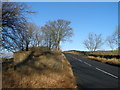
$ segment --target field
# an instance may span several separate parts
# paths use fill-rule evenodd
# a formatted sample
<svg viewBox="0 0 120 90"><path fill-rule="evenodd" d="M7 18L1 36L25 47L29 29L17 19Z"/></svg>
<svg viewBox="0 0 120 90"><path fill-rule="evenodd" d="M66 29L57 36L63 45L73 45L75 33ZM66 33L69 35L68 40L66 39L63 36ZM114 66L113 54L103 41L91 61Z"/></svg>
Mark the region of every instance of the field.
<svg viewBox="0 0 120 90"><path fill-rule="evenodd" d="M112 51L98 51L88 52L86 53L97 55L120 55L119 51L120 52L119 50L114 50Z"/></svg>
<svg viewBox="0 0 120 90"><path fill-rule="evenodd" d="M117 65L119 66L120 64L120 52L119 54L120 51L119 50L109 51L90 51L92 52L88 51L79 51L74 50L70 51L66 51L67 53L71 53L82 57L85 58L89 58L90 59L99 61L105 63Z"/></svg>
<svg viewBox="0 0 120 90"><path fill-rule="evenodd" d="M72 71L70 63L67 60L61 52L49 51L41 51L43 52L37 51L33 51L31 55L24 61L18 64L15 64L13 60L14 59L8 60L10 62L3 62L3 72L2 79L3 77L2 85L3 83L3 88L76 88L76 81Z"/></svg>

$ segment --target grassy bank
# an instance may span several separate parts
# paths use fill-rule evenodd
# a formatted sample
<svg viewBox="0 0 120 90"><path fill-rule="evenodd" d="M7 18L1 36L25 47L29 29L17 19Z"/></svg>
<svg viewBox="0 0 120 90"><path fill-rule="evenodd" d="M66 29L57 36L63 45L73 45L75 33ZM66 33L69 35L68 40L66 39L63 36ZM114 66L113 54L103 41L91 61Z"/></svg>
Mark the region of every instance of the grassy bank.
<svg viewBox="0 0 120 90"><path fill-rule="evenodd" d="M119 50L114 50L112 51L99 51L87 52L86 53L97 55L120 55L119 51L120 52Z"/></svg>
<svg viewBox="0 0 120 90"><path fill-rule="evenodd" d="M120 51L116 50L112 51L91 51L93 52L87 51L78 51L72 50L74 51L66 51L66 53L72 53L72 54L80 56L84 58L88 58L94 60L101 61L99 62L107 63L111 64L120 65L120 57L119 59L120 55L119 53Z"/></svg>
<svg viewBox="0 0 120 90"><path fill-rule="evenodd" d="M21 63L23 64L14 65L14 62L10 63L11 65L11 67L5 68L6 67L4 63L3 65L3 76L2 74L3 82L3 88L76 88L76 83L75 78L72 71L71 66L64 56L61 52L49 51L41 51L43 52L38 51L34 51L31 56L27 58L27 61L23 62Z"/></svg>

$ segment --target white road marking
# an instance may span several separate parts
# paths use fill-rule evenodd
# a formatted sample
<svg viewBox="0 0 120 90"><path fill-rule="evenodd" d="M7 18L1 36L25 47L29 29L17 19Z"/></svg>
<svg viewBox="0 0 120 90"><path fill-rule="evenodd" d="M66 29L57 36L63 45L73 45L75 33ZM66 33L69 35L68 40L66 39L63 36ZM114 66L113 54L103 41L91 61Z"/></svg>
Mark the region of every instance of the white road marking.
<svg viewBox="0 0 120 90"><path fill-rule="evenodd" d="M102 72L115 78L119 78L118 77L114 75L103 70L98 68L94 68ZM81 60L76 58L71 55L68 56L72 56L71 57L78 60L82 62L82 61ZM85 62L82 63L84 63L90 66L92 66L92 65Z"/></svg>
<svg viewBox="0 0 120 90"><path fill-rule="evenodd" d="M71 57L81 62L83 61L77 58L72 56L72 55L68 55ZM85 62L82 62L90 66L92 66L92 65Z"/></svg>
<svg viewBox="0 0 120 90"><path fill-rule="evenodd" d="M78 60L82 62L82 61L78 59Z"/></svg>
<svg viewBox="0 0 120 90"><path fill-rule="evenodd" d="M86 64L90 66L91 66L91 64L84 62Z"/></svg>
<svg viewBox="0 0 120 90"><path fill-rule="evenodd" d="M96 68L98 70L102 72L111 76L115 78L119 78L118 77L114 75L103 70L102 69Z"/></svg>

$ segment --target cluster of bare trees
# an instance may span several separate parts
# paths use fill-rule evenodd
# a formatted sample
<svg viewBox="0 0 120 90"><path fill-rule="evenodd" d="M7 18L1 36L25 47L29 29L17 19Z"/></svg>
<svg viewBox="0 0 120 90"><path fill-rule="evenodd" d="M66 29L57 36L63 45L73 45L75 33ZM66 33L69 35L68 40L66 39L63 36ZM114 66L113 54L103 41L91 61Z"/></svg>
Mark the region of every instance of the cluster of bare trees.
<svg viewBox="0 0 120 90"><path fill-rule="evenodd" d="M88 38L86 41L85 39L83 43L87 49L91 51L95 51L95 50L100 48L103 43L103 41L100 33L99 35L93 33L89 33Z"/></svg>
<svg viewBox="0 0 120 90"><path fill-rule="evenodd" d="M60 20L53 21L49 21L46 25L41 28L44 36L46 36L44 39L45 43L47 46L48 47L51 49L56 48L56 49L60 49L60 46L59 46L62 41L64 41L68 40L68 38L72 36L73 32L72 34L72 28L69 26L71 22L69 21L58 19Z"/></svg>
<svg viewBox="0 0 120 90"><path fill-rule="evenodd" d="M102 47L105 43L106 44L113 50L119 49L120 51L120 45L119 47L120 43L120 39L119 41L120 36L120 32L118 28L111 36L107 37L106 41L105 39L104 41L100 33L99 35L93 33L89 33L88 38L87 39L83 41L83 45L89 50L92 51L96 51L96 50L101 48L101 45Z"/></svg>
<svg viewBox="0 0 120 90"><path fill-rule="evenodd" d="M27 51L29 47L47 46L48 47L51 49L55 49L54 48L58 49L60 48L60 44L62 41L66 41L68 38L72 36L72 28L69 26L71 22L69 21L59 19L59 20L54 21L50 21L48 22L42 27L35 25L34 23L28 22L27 17L26 18L27 14L35 13L34 12L30 11L26 4L22 3L8 2L3 2L2 5L2 48L12 51L21 50L25 50Z"/></svg>

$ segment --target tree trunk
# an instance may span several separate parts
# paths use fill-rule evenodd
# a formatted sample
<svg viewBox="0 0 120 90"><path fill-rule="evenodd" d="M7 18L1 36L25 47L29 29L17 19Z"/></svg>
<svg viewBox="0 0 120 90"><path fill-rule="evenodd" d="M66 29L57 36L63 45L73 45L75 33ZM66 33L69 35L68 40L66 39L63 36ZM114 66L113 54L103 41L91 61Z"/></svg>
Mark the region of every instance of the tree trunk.
<svg viewBox="0 0 120 90"><path fill-rule="evenodd" d="M28 42L26 45L26 51L28 51Z"/></svg>
<svg viewBox="0 0 120 90"><path fill-rule="evenodd" d="M57 50L61 49L59 47L60 41L58 41L57 46Z"/></svg>

